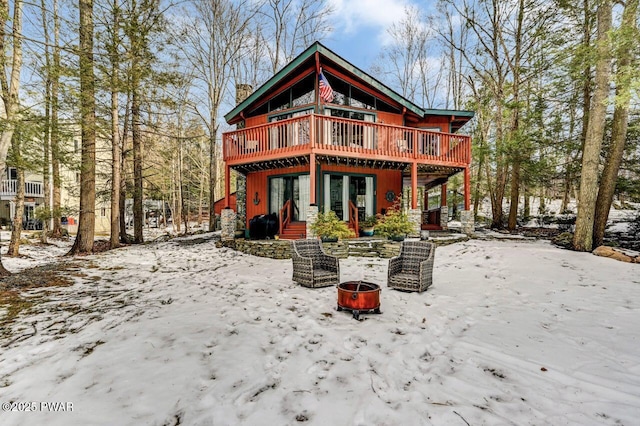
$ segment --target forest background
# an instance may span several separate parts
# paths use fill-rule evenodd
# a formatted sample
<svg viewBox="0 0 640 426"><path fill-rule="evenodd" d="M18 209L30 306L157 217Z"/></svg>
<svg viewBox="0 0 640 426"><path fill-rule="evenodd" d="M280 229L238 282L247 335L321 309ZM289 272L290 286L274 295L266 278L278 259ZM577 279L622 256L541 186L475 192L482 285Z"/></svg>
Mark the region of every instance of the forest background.
<svg viewBox="0 0 640 426"><path fill-rule="evenodd" d="M111 201L111 248L125 242L143 243L143 199L168 199L177 232L186 231L189 217L207 212L213 230L213 202L222 197L220 139L227 126L221 116L235 105L236 84L260 85L312 43L331 39L338 18L354 11L340 0L77 0L41 0L33 2L0 0L0 47L2 103L0 110L0 173L10 164L23 182L26 169L43 173L45 192L53 194L38 213L46 226L41 238L61 235L60 168L73 167L80 173L80 221L72 253L87 253L93 250L96 198ZM387 27L376 58L365 69L411 101L428 108L475 110L475 118L463 130L473 136L472 202L477 221L482 200L490 199L492 216L486 218L492 227L513 230L530 215L544 212L544 199L561 198L563 212L569 212L571 199L579 200L572 248L586 252L602 243L610 206L640 199L640 130L638 1L586 0L438 0L424 5L409 2ZM8 254L18 255L22 213L18 207ZM134 237L126 235L124 199L133 198ZM81 140L81 161L72 155L74 136ZM531 197L540 197L539 212L530 212Z"/></svg>

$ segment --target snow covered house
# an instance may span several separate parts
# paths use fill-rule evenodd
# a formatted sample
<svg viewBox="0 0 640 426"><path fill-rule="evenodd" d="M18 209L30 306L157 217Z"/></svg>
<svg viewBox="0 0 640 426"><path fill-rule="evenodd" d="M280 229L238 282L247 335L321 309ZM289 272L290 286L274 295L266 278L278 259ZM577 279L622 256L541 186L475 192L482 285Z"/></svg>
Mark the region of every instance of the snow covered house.
<svg viewBox="0 0 640 426"><path fill-rule="evenodd" d="M333 211L353 228L366 217L385 212L401 194L417 229L439 229L447 224L446 187L449 178L459 173L464 175L464 217L470 221L470 183L471 137L455 133L474 116L474 112L421 108L322 45L316 42L252 93L238 99L239 104L225 116L227 123L236 126L236 130L223 133L223 157L226 169L225 180L226 194L230 194L231 169L246 177L246 188L233 207L228 196L225 205L239 212L249 229L249 220L256 215L273 213L278 216L281 238L305 237L308 223L315 217L315 212ZM441 205L429 207L427 190L441 186Z"/></svg>

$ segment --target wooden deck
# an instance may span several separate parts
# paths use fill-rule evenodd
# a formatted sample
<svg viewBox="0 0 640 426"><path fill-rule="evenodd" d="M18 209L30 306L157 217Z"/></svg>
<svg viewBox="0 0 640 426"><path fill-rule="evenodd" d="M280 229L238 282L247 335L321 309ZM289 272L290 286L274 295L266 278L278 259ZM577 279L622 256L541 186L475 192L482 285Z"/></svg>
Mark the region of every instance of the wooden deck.
<svg viewBox="0 0 640 426"><path fill-rule="evenodd" d="M223 134L223 159L229 167L256 162L264 162L286 158L311 155L365 158L369 160L390 161L402 163L426 164L445 167L467 168L471 160L471 140L470 136L445 133L391 125L312 114L302 116L229 132Z"/></svg>

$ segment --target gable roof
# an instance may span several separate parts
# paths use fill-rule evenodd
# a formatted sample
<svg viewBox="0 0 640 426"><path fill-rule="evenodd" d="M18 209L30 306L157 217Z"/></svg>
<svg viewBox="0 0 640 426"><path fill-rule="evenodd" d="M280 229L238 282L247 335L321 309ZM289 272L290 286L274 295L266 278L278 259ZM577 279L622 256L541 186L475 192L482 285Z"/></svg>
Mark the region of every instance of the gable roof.
<svg viewBox="0 0 640 426"><path fill-rule="evenodd" d="M420 107L407 99L376 79L347 61L317 41L309 47L267 81L242 102L224 116L225 120L229 122L237 116L254 102L259 99L293 71L306 61L313 59L316 53L328 59L358 78L366 84L382 93L395 101L403 107L421 117L428 115L452 115L469 119L474 116L474 112L470 111L427 109Z"/></svg>

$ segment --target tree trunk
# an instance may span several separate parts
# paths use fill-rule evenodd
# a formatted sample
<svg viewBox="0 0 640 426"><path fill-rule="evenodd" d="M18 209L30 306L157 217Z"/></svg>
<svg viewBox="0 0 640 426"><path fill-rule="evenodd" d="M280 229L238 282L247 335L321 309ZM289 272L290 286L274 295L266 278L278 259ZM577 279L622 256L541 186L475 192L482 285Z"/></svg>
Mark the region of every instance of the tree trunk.
<svg viewBox="0 0 640 426"><path fill-rule="evenodd" d="M8 59L8 50L6 44L8 38L6 32L9 19L9 5L7 0L0 0L0 67L3 71L2 76L2 99L4 107L0 112L0 119L3 123L0 136L0 176L3 176L6 170L6 161L9 148L12 142L15 129L15 122L18 117L20 76L22 65L22 14L23 0L15 0L14 4L11 41L12 43L11 70L9 81L3 80L7 77L5 72L9 67L7 63ZM0 277L10 275L3 265L0 256Z"/></svg>
<svg viewBox="0 0 640 426"><path fill-rule="evenodd" d="M53 0L54 39L52 76L51 89L51 159L53 188L52 201L52 211L53 221L52 236L60 238L63 234L61 219L61 187L60 164L60 137L59 114L59 101L60 71L61 67L60 60L59 34L60 30L60 20L58 14L58 5L57 0Z"/></svg>
<svg viewBox="0 0 640 426"><path fill-rule="evenodd" d="M483 167L484 155L481 155L478 161L477 171L474 192L473 198L474 198L473 202L473 206L474 218L477 218L482 196L481 194L482 171Z"/></svg>
<svg viewBox="0 0 640 426"><path fill-rule="evenodd" d="M126 162L127 140L129 132L130 114L130 91L128 91L125 112L121 142L121 160L120 167L121 173L119 202L120 232L120 242L127 244L131 242L127 234L126 200L127 192Z"/></svg>
<svg viewBox="0 0 640 426"><path fill-rule="evenodd" d="M202 221L203 208L204 198L204 192L205 174L204 169L200 168L200 177L199 181L200 181L198 200L198 225L201 225ZM209 215L209 223L211 223L211 215ZM211 231L211 227L209 224L209 231ZM213 209L213 207L210 208ZM214 218L215 220L215 215Z"/></svg>
<svg viewBox="0 0 640 426"><path fill-rule="evenodd" d="M214 207L216 200L216 190L215 192L217 181L217 166L216 143L215 139L216 137L217 127L213 126L213 133L210 137L209 174L209 187L210 191L209 198L209 231L211 232L215 230L215 214Z"/></svg>
<svg viewBox="0 0 640 426"><path fill-rule="evenodd" d="M134 243L144 243L143 232L143 221L144 217L143 206L143 186L142 163L142 152L140 102L137 84L137 78L134 78L131 108L133 155L134 180L133 201L134 233Z"/></svg>
<svg viewBox="0 0 640 426"><path fill-rule="evenodd" d="M561 212L564 212L568 210L569 203L570 201L571 183L573 179L570 162L572 157L568 154L565 158L566 163L563 182L563 195L561 208Z"/></svg>
<svg viewBox="0 0 640 426"><path fill-rule="evenodd" d="M510 193L510 204L508 220L508 229L511 231L515 230L517 226L517 215L519 200L520 169L521 165L519 160L515 160L512 166L511 178Z"/></svg>
<svg viewBox="0 0 640 426"><path fill-rule="evenodd" d="M598 187L598 171L600 151L603 139L606 111L606 103L609 93L609 86L611 51L609 40L609 33L612 23L612 0L602 0L598 6L597 15L597 56L595 86L591 109L589 113L589 122L583 151L581 180L580 184L579 203L573 246L576 251L592 251L595 209Z"/></svg>
<svg viewBox="0 0 640 426"><path fill-rule="evenodd" d="M182 233L182 224L184 219L183 212L183 193L182 154L182 140L180 138L178 146L175 171L175 218L174 216L175 233Z"/></svg>
<svg viewBox="0 0 640 426"><path fill-rule="evenodd" d="M524 199L523 216L528 220L531 216L531 208L530 201L531 195L530 191L528 187L524 187Z"/></svg>
<svg viewBox="0 0 640 426"><path fill-rule="evenodd" d="M119 57L117 49L119 44L118 35L118 23L119 19L118 6L118 1L114 0L113 7L113 36L111 42L111 102L112 162L111 185L111 210L110 233L110 248L115 248L119 246L120 226L120 208L121 174L120 166L121 162L120 142L119 133L119 104L118 99L119 91L118 87Z"/></svg>
<svg viewBox="0 0 640 426"><path fill-rule="evenodd" d="M91 253L93 249L95 226L95 158L96 131L95 98L95 84L93 50L93 0L79 0L80 21L79 48L81 128L82 140L80 198L80 211L78 231L74 244L69 253L74 254Z"/></svg>
<svg viewBox="0 0 640 426"><path fill-rule="evenodd" d="M19 256L20 239L23 228L24 205L25 193L25 175L23 167L17 167L16 197L15 199L16 207L13 222L13 227L7 253L8 256L15 257ZM20 151L19 142L15 142L14 147L18 152ZM16 135L14 135L14 140L16 139Z"/></svg>
<svg viewBox="0 0 640 426"><path fill-rule="evenodd" d="M119 132L118 99L118 94L117 89L113 88L111 96L112 118L112 159L111 194L111 201L110 246L112 249L119 246L120 226L120 203L121 181L121 172L120 168L121 158Z"/></svg>
<svg viewBox="0 0 640 426"><path fill-rule="evenodd" d="M513 100L512 123L510 131L511 143L513 143L513 139L518 140L520 121L520 107L519 102L520 74L522 43L522 31L524 18L525 0L519 0L518 5L518 11L517 26L515 40L515 52L513 60L510 64L513 74ZM515 230L517 223L517 215L519 200L519 194L521 163L523 158L526 153L522 152L525 148L521 148L515 151L515 158L513 159L510 190L510 205L508 221L508 229L511 231Z"/></svg>
<svg viewBox="0 0 640 426"><path fill-rule="evenodd" d="M593 236L593 247L602 245L610 209L613 199L619 170L623 157L628 125L631 82L632 64L633 52L638 43L637 23L638 0L628 0L622 16L622 21L618 36L621 40L617 53L616 96L616 104L613 117L611 141L611 146L606 159L596 202Z"/></svg>
<svg viewBox="0 0 640 426"><path fill-rule="evenodd" d="M44 40L45 44L44 49L45 68L43 77L45 89L44 102L44 110L43 153L43 163L42 167L43 183L44 204L45 215L42 216L42 230L40 239L42 244L47 244L47 238L51 221L50 176L49 170L50 166L50 160L51 110L51 61L49 49L50 39L45 0L41 0L42 23Z"/></svg>

